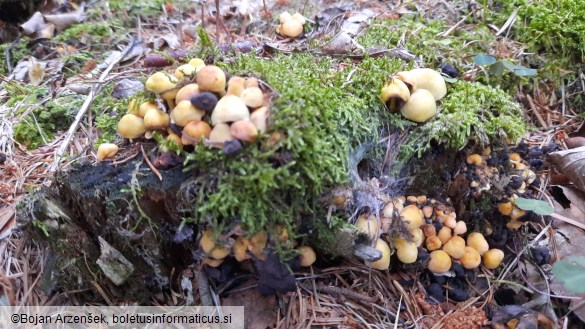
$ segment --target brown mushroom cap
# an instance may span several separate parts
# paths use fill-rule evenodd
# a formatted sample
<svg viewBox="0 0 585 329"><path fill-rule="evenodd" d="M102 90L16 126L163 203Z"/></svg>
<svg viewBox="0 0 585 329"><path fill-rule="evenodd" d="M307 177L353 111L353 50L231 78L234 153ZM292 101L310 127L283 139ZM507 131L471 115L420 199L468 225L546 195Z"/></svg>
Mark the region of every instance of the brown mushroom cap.
<svg viewBox="0 0 585 329"><path fill-rule="evenodd" d="M453 236L448 242L444 244L442 249L448 254L455 259L459 259L464 255L465 249L465 240L462 238L458 236Z"/></svg>
<svg viewBox="0 0 585 329"><path fill-rule="evenodd" d="M428 269L435 274L439 274L447 272L451 267L452 263L451 258L447 253L442 250L435 250L430 253L430 260L428 265Z"/></svg>
<svg viewBox="0 0 585 329"><path fill-rule="evenodd" d="M491 269L496 269L500 264L504 257L504 254L502 250L498 249L490 249L490 250L483 254L482 259L483 264L486 268Z"/></svg>
<svg viewBox="0 0 585 329"><path fill-rule="evenodd" d="M296 249L302 253L299 256L300 266L304 267L308 267L312 265L316 260L316 254L312 247L308 246L301 246Z"/></svg>
<svg viewBox="0 0 585 329"><path fill-rule="evenodd" d="M199 87L200 91L207 91L219 93L220 92L225 92L226 82L226 76L223 70L216 66L211 65L207 65L200 70L197 74L196 81Z"/></svg>
<svg viewBox="0 0 585 329"><path fill-rule="evenodd" d="M182 134L182 141L183 145L191 145L195 144L199 142L201 138L209 138L212 130L210 126L205 121L201 121L195 120L197 121L192 121L187 124L183 129Z"/></svg>
<svg viewBox="0 0 585 329"><path fill-rule="evenodd" d="M230 134L237 139L241 141L251 142L255 140L258 134L258 130L252 122L247 120L241 120L235 122L231 124L230 129Z"/></svg>
<svg viewBox="0 0 585 329"><path fill-rule="evenodd" d="M120 120L117 127L120 135L125 138L132 139L138 138L143 136L146 131L143 118L137 116L133 114L125 114Z"/></svg>
<svg viewBox="0 0 585 329"><path fill-rule="evenodd" d="M465 246L464 254L461 258L460 261L463 267L467 269L471 269L476 268L480 265L482 259L479 253L474 248Z"/></svg>

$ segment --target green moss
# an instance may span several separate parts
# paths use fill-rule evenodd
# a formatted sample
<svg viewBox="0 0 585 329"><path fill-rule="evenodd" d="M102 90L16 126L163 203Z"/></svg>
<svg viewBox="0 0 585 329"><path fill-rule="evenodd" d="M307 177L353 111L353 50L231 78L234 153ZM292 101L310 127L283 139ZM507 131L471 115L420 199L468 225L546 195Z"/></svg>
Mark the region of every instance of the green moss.
<svg viewBox="0 0 585 329"><path fill-rule="evenodd" d="M195 222L209 223L216 228L227 228L240 224L251 233L278 225L294 229L288 231L295 233L312 231L315 227L307 224L323 218L325 209L317 200L324 191L337 185L348 182L348 151L363 141L377 140L378 129L393 120L398 123L406 122L396 116L390 116L377 97L379 91L389 72L398 70L404 65L401 61L384 58L369 58L355 65L352 61L313 56L309 54L277 55L273 58L263 59L253 55L242 55L229 64L216 63L229 71L231 75L257 76L275 89L277 94L271 107L275 128L260 138L262 143L246 146L244 152L230 158L216 149L210 149L203 145L197 145L194 152L188 155L186 162L188 169L194 170L198 178L192 183L198 191L198 199L193 201L196 214ZM272 147L267 147L272 131L279 131L284 137ZM332 230L318 230L317 234L332 234ZM279 163L277 157L289 159Z"/></svg>
<svg viewBox="0 0 585 329"><path fill-rule="evenodd" d="M12 68L14 68L17 62L24 57L28 55L29 51L26 45L27 41L23 38L21 38L14 43L10 43L0 44L0 54L3 54L0 57L0 75L8 75L8 68L6 60L6 55L9 51Z"/></svg>
<svg viewBox="0 0 585 329"><path fill-rule="evenodd" d="M113 34L112 27L110 23L102 21L103 22L89 22L78 24L73 25L66 29L55 37L53 41L61 42L59 41L80 40L87 40L93 43L100 42L104 42L109 39L110 39Z"/></svg>
<svg viewBox="0 0 585 329"><path fill-rule="evenodd" d="M436 67L443 61L458 66L464 65L470 56L487 51L487 47L493 40L493 34L487 27L479 25L470 30L456 29L446 37L440 37L439 34L445 32L449 28L444 21L433 20L425 21L418 19L402 18L398 20L374 21L358 39L359 43L365 47L383 47L391 49L397 47L403 37L405 42L403 46L419 58L422 58L426 67Z"/></svg>
<svg viewBox="0 0 585 329"><path fill-rule="evenodd" d="M431 141L435 141L456 149L460 149L466 146L470 141L480 144L487 144L493 141L503 140L516 141L528 131L524 122L522 109L505 91L476 82L472 83L462 81L458 81L449 88L447 95L442 101L438 115L423 125L413 130L408 142L402 151L407 155L415 153L420 154L431 146Z"/></svg>

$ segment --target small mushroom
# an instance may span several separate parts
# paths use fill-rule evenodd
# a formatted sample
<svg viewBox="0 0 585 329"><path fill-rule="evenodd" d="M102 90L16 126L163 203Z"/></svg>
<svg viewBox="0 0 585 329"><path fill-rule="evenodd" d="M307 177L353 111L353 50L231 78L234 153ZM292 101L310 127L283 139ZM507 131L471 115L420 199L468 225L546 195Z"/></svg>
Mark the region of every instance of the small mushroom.
<svg viewBox="0 0 585 329"><path fill-rule="evenodd" d="M223 70L216 66L211 65L207 65L198 72L196 77L196 81L201 91L208 91L218 93L225 92L226 82L226 76Z"/></svg>
<svg viewBox="0 0 585 329"><path fill-rule="evenodd" d="M395 74L395 76L405 84L408 88L411 94L416 88L416 80L414 76L411 72L412 71L400 71Z"/></svg>
<svg viewBox="0 0 585 329"><path fill-rule="evenodd" d="M248 77L250 78L246 78L245 84L245 88L258 87L259 87L259 83L257 78L253 77Z"/></svg>
<svg viewBox="0 0 585 329"><path fill-rule="evenodd" d="M153 102L143 102L139 107L137 113L133 113L136 115L143 118L148 111L152 109L158 109L158 107L157 103Z"/></svg>
<svg viewBox="0 0 585 329"><path fill-rule="evenodd" d="M211 117L211 121L214 126L220 123L232 122L249 119L250 115L247 107L243 101L239 97L232 95L226 95L219 100L212 113Z"/></svg>
<svg viewBox="0 0 585 329"><path fill-rule="evenodd" d="M443 226L439 231L437 234L438 237L444 245L446 243L451 239L452 235L452 232L450 228L446 226Z"/></svg>
<svg viewBox="0 0 585 329"><path fill-rule="evenodd" d="M296 38L302 34L303 30L303 24L297 20L293 19L292 19L283 23L278 27L280 27L279 32L282 36L292 38Z"/></svg>
<svg viewBox="0 0 585 329"><path fill-rule="evenodd" d="M464 255L465 249L464 250L465 244L465 240L462 238L458 236L453 236L448 242L444 244L442 249L448 254L455 259L459 259Z"/></svg>
<svg viewBox="0 0 585 329"><path fill-rule="evenodd" d="M401 218L405 223L410 231L421 227L424 223L423 215L420 209L415 205L412 204L407 206L402 210L400 214Z"/></svg>
<svg viewBox="0 0 585 329"><path fill-rule="evenodd" d="M190 122L183 128L181 141L183 145L192 145L196 144L203 138L210 138L211 133L212 129L205 121L200 121L196 120Z"/></svg>
<svg viewBox="0 0 585 329"><path fill-rule="evenodd" d="M488 269L493 269L497 268L500 264L504 257L504 254L502 250L498 249L490 249L490 250L483 254L482 259L483 265Z"/></svg>
<svg viewBox="0 0 585 329"><path fill-rule="evenodd" d="M365 262L366 265L378 270L385 270L389 268L390 262L390 258L391 252L389 247L387 243L383 240L379 238L378 238L376 242L375 249L381 251L382 255L381 259L378 260L373 262Z"/></svg>
<svg viewBox="0 0 585 329"><path fill-rule="evenodd" d="M268 240L268 233L265 231L261 231L253 235L250 239L249 246L249 250L257 257L260 259L264 260L265 258L264 250L265 250Z"/></svg>
<svg viewBox="0 0 585 329"><path fill-rule="evenodd" d="M166 138L167 141L170 141L175 144L181 148L183 147L182 138L182 137L177 134L173 132L169 132L168 136Z"/></svg>
<svg viewBox="0 0 585 329"><path fill-rule="evenodd" d="M421 89L427 90L432 93L435 101L442 99L446 94L447 90L445 81L439 72L429 68L418 68L410 71L416 81L414 92Z"/></svg>
<svg viewBox="0 0 585 329"><path fill-rule="evenodd" d="M193 66L189 64L185 64L176 68L174 74L176 78L180 80L186 77L186 76L189 77L193 76L196 72L196 67Z"/></svg>
<svg viewBox="0 0 585 329"><path fill-rule="evenodd" d="M218 102L218 97L214 94L210 92L202 92L193 96L190 100L191 104L200 110L207 112L212 112L216 106Z"/></svg>
<svg viewBox="0 0 585 329"><path fill-rule="evenodd" d="M387 106L389 110L393 113L397 112L410 98L410 94L409 90L407 86L404 82L397 78L393 77L388 84L384 85L381 92L380 96L382 100Z"/></svg>
<svg viewBox="0 0 585 329"><path fill-rule="evenodd" d="M165 72L156 72L146 80L145 86L148 90L161 95L161 97L167 101L167 103L171 109L174 107L174 99L177 93L175 89L177 81L176 77L172 76Z"/></svg>
<svg viewBox="0 0 585 329"><path fill-rule="evenodd" d="M489 250L489 245L482 233L477 232L473 232L468 235L467 240L467 246L474 248L481 255L482 255Z"/></svg>
<svg viewBox="0 0 585 329"><path fill-rule="evenodd" d="M232 95L239 96L240 97L245 88L246 79L242 77L235 76L230 78L227 84L227 93L228 95Z"/></svg>
<svg viewBox="0 0 585 329"><path fill-rule="evenodd" d="M247 253L249 245L249 240L243 237L237 237L232 248L233 254L237 261L240 262L251 258L249 254Z"/></svg>
<svg viewBox="0 0 585 329"><path fill-rule="evenodd" d="M184 100L179 102L171 112L170 115L172 122L181 127L185 127L189 122L194 121L200 121L205 114L205 112L194 107L189 100Z"/></svg>
<svg viewBox="0 0 585 329"><path fill-rule="evenodd" d="M294 20L298 20L296 21L300 22L303 26L306 22L306 18L301 14L297 12L290 17Z"/></svg>
<svg viewBox="0 0 585 329"><path fill-rule="evenodd" d="M410 99L405 103L401 109L401 112L403 116L412 121L421 123L427 121L437 114L437 107L435 99L432 93L425 89L419 89L410 95Z"/></svg>
<svg viewBox="0 0 585 329"><path fill-rule="evenodd" d="M471 269L476 268L480 265L481 261L481 257L477 250L471 247L466 246L464 250L464 254L461 258L460 261L462 266L467 269Z"/></svg>
<svg viewBox="0 0 585 329"><path fill-rule="evenodd" d="M362 214L357 218L355 225L358 231L362 233L367 235L371 241L377 239L379 235L379 227L378 222L375 216Z"/></svg>
<svg viewBox="0 0 585 329"><path fill-rule="evenodd" d="M471 155L467 157L466 162L469 164L477 165L481 165L483 161L483 160L480 154L471 154Z"/></svg>
<svg viewBox="0 0 585 329"><path fill-rule="evenodd" d="M287 12L283 12L279 15L279 19L280 23L284 23L292 19L292 17L290 13Z"/></svg>
<svg viewBox="0 0 585 329"><path fill-rule="evenodd" d="M199 86L195 83L191 83L184 86L180 89L178 91L175 98L175 101L177 104L185 100L189 100L196 95L200 93Z"/></svg>
<svg viewBox="0 0 585 329"><path fill-rule="evenodd" d="M407 243L401 245L397 248L396 253L398 258L402 263L407 264L411 264L415 262L418 256L418 250L415 244L416 243L409 242L405 242Z"/></svg>
<svg viewBox="0 0 585 329"><path fill-rule="evenodd" d="M253 109L262 106L264 100L264 96L263 93L260 88L256 87L251 87L243 90L240 97L248 107L253 108Z"/></svg>
<svg viewBox="0 0 585 329"><path fill-rule="evenodd" d="M511 215L514 208L512 202L503 202L498 204L498 210L502 215L509 216Z"/></svg>
<svg viewBox="0 0 585 329"><path fill-rule="evenodd" d="M451 267L452 263L451 258L447 253L441 250L435 250L430 253L430 260L428 264L428 269L433 273L437 274L441 274L449 271Z"/></svg>
<svg viewBox="0 0 585 329"><path fill-rule="evenodd" d="M193 58L187 63L190 65L194 67L195 67L196 72L199 72L202 68L206 66L203 60L199 58Z"/></svg>
<svg viewBox="0 0 585 329"><path fill-rule="evenodd" d="M426 247L428 251L432 251L440 249L442 245L442 243L438 236L435 235L427 237L426 242Z"/></svg>
<svg viewBox="0 0 585 329"><path fill-rule="evenodd" d="M312 247L308 246L301 246L296 249L301 252L299 256L300 266L304 267L308 267L312 265L316 260L316 254Z"/></svg>
<svg viewBox="0 0 585 329"><path fill-rule="evenodd" d="M96 157L98 162L106 159L110 159L114 157L117 153L119 149L117 145L112 143L103 143L101 144L100 144L97 151L97 155Z"/></svg>
<svg viewBox="0 0 585 329"><path fill-rule="evenodd" d="M254 125L260 133L262 133L266 132L267 124L269 113L268 107L262 107L255 110L255 111L250 114L250 120Z"/></svg>
<svg viewBox="0 0 585 329"><path fill-rule="evenodd" d="M138 138L143 136L146 131L143 118L137 116L133 114L125 114L120 120L117 127L118 131L121 136L125 138L132 139Z"/></svg>
<svg viewBox="0 0 585 329"><path fill-rule="evenodd" d="M170 118L168 114L158 109L149 109L144 116L144 123L146 130L152 131L154 130L165 129L169 127L170 123Z"/></svg>
<svg viewBox="0 0 585 329"><path fill-rule="evenodd" d="M412 230L411 233L413 236L413 242L417 247L421 246L424 239L424 235L422 229L418 228L419 229Z"/></svg>
<svg viewBox="0 0 585 329"><path fill-rule="evenodd" d="M224 123L219 123L214 126L209 135L209 141L215 144L218 144L222 146L224 142L229 141L234 139L230 132L230 127L228 124Z"/></svg>
<svg viewBox="0 0 585 329"><path fill-rule="evenodd" d="M258 135L258 131L254 124L250 121L246 120L241 120L235 122L231 124L230 129L230 134L235 138L241 141L250 142L254 141Z"/></svg>
<svg viewBox="0 0 585 329"><path fill-rule="evenodd" d="M457 235L461 235L467 232L467 227L465 222L463 221L458 221L456 225L453 229L453 234Z"/></svg>

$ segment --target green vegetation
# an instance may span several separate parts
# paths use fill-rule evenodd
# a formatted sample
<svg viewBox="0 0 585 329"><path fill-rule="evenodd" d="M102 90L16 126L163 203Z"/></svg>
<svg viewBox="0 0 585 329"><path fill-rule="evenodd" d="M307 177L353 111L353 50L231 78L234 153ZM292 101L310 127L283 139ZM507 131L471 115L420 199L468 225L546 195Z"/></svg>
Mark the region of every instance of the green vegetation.
<svg viewBox="0 0 585 329"><path fill-rule="evenodd" d="M21 38L16 43L10 43L0 44L0 54L3 54L0 57L0 75L8 75L8 67L6 62L6 58L5 54L10 50L10 59L13 68L17 62L24 57L28 55L28 50L26 44L26 40Z"/></svg>
<svg viewBox="0 0 585 329"><path fill-rule="evenodd" d="M93 43L104 42L111 38L113 32L111 28L111 24L104 22L85 22L87 23L76 24L69 27L59 34L55 36L54 41L85 40L87 40Z"/></svg>
<svg viewBox="0 0 585 329"><path fill-rule="evenodd" d="M449 87L447 95L442 101L438 115L425 124L413 130L408 142L403 151L407 154L418 153L419 155L430 146L431 141L435 141L456 149L464 148L470 141L480 144L487 144L493 141L504 140L515 142L527 132L527 128L524 122L522 109L505 91L476 82L472 83L459 81Z"/></svg>

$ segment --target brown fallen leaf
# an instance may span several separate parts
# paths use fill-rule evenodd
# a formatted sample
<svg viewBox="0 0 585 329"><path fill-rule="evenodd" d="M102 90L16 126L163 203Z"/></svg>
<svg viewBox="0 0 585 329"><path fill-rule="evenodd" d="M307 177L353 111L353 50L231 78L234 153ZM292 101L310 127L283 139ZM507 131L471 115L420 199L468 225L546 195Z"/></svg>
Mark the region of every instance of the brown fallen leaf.
<svg viewBox="0 0 585 329"><path fill-rule="evenodd" d="M251 329L258 329L273 328L277 325L278 304L275 294L264 296L255 288L251 288L237 293L233 293L222 299L222 306L245 306L245 322L244 327ZM255 281L247 281L242 284L243 287L252 285Z"/></svg>
<svg viewBox="0 0 585 329"><path fill-rule="evenodd" d="M561 173L565 174L575 185L578 189L585 192L585 146L562 151L553 152L548 155L551 161Z"/></svg>

